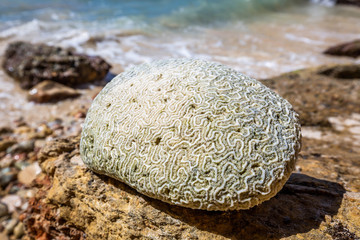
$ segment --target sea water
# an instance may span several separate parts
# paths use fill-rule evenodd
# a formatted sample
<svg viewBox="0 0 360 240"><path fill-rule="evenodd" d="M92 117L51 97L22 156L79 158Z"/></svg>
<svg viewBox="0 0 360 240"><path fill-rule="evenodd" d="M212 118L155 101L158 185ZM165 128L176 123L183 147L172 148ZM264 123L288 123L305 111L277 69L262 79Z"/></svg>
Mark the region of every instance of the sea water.
<svg viewBox="0 0 360 240"><path fill-rule="evenodd" d="M115 67L111 70L116 74L134 65L153 60L174 57L199 58L223 63L256 78L266 78L297 69L329 63L338 63L359 62L359 60L327 56L322 53L328 46L360 38L360 8L345 6L334 6L334 1L328 0L221 0L76 0L68 1L58 0L0 0L0 56L11 41L20 40L72 48L79 52L94 55L100 55ZM25 93L0 69L0 121L4 123L11 122L18 117L32 115L39 120L59 115L59 109L67 109L66 101L51 106L51 112L48 105L36 105L27 102ZM43 114L39 114L43 109Z"/></svg>

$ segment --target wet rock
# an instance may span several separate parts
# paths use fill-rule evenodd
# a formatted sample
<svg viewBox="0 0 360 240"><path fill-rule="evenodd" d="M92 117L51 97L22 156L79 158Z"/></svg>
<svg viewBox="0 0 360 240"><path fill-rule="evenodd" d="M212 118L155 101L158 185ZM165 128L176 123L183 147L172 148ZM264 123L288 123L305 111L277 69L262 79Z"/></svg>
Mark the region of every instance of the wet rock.
<svg viewBox="0 0 360 240"><path fill-rule="evenodd" d="M39 83L29 90L28 96L28 100L31 101L38 103L56 102L67 98L72 98L76 97L80 95L80 93L74 89L66 86L62 84L47 80Z"/></svg>
<svg viewBox="0 0 360 240"><path fill-rule="evenodd" d="M24 168L24 169L19 172L18 177L18 181L23 184L28 185L30 185L32 182L41 171L41 169L38 163L36 162L32 164Z"/></svg>
<svg viewBox="0 0 360 240"><path fill-rule="evenodd" d="M16 179L17 175L17 173L14 168L7 167L8 168L1 169L0 174L0 187L4 188L5 187L12 181Z"/></svg>
<svg viewBox="0 0 360 240"><path fill-rule="evenodd" d="M17 143L15 140L11 140L3 139L5 140L0 140L0 152L3 151L4 151L8 148Z"/></svg>
<svg viewBox="0 0 360 240"><path fill-rule="evenodd" d="M0 218L8 215L9 214L7 205L3 203L0 202Z"/></svg>
<svg viewBox="0 0 360 240"><path fill-rule="evenodd" d="M7 153L15 154L16 153L26 153L30 152L34 150L34 146L35 141L33 140L26 140L19 143L18 143L7 149Z"/></svg>
<svg viewBox="0 0 360 240"><path fill-rule="evenodd" d="M324 54L332 55L337 56L346 56L356 58L360 56L360 39L340 44L331 47L324 51Z"/></svg>
<svg viewBox="0 0 360 240"><path fill-rule="evenodd" d="M360 113L360 64L353 64L351 65L337 65L325 66L317 68L300 70L288 73L269 79L264 79L262 83L274 90L291 103L300 116L301 125L310 126L318 125L325 126L330 126L328 119L330 116L348 115L352 113ZM347 78L345 81L343 78Z"/></svg>
<svg viewBox="0 0 360 240"><path fill-rule="evenodd" d="M359 152L350 146L332 145L318 140L304 139L305 150L300 154L308 158L300 158L298 163L301 174L293 174L280 192L273 198L251 209L242 211L229 211L225 212L194 210L168 204L142 195L126 185L110 178L93 173L77 162L79 157L77 150L78 146L71 144L77 141L75 137L59 142L50 143L46 150L42 150L41 156L41 166L47 176L41 175L35 180L40 188L35 197L29 201L29 206L24 217L24 223L29 236L35 238L41 234L51 238L61 236L69 238L81 238L85 233L88 239L132 239L140 238L163 239L278 239L282 238L297 239L327 239L332 237L326 232L326 217L333 221L339 221L346 225L348 230L356 236L360 234L360 194L357 198L356 192L346 192L343 186L346 181L347 187L356 188L360 186L355 180ZM332 171L336 172L338 176L329 177ZM342 175L350 170L348 175ZM70 150L64 152L65 147ZM337 182L342 178L344 182ZM354 152L349 152L350 147ZM73 227L73 231L68 230Z"/></svg>
<svg viewBox="0 0 360 240"><path fill-rule="evenodd" d="M82 54L76 53L70 50L63 49L59 47L48 46L43 44L32 44L19 41L12 43L8 46L4 55L4 60L2 65L4 69L10 76L19 81L22 88L28 89L45 80L49 80L61 83L69 86L73 86L78 84L92 82L96 80L103 80L111 67L103 58L96 56L89 56Z"/></svg>
<svg viewBox="0 0 360 240"><path fill-rule="evenodd" d="M337 4L353 5L356 6L360 7L360 0L337 0L336 3Z"/></svg>

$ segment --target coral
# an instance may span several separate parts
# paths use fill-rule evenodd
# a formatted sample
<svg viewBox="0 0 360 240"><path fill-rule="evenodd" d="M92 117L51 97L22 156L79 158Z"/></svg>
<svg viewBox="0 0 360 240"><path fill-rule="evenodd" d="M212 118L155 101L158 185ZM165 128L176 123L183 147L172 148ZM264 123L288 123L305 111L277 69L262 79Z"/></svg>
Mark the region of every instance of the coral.
<svg viewBox="0 0 360 240"><path fill-rule="evenodd" d="M300 127L298 116L289 103L259 82L223 65L200 60L172 59L173 60L158 61L138 66L117 76L98 94L89 110L84 125L80 145L80 153L85 164L94 171L117 179L129 185L142 194L173 204L196 209L215 210L224 210L247 209L271 198L282 188L294 168L297 155L300 149Z"/></svg>

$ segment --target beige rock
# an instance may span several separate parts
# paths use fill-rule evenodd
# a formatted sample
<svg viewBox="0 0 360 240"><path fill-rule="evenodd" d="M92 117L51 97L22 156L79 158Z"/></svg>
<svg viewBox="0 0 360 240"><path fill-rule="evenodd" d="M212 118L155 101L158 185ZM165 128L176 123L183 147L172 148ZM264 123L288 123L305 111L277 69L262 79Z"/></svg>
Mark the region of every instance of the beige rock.
<svg viewBox="0 0 360 240"><path fill-rule="evenodd" d="M19 182L25 184L25 185L29 185L36 177L40 172L41 174L41 169L38 163L39 162L36 162L26 167L22 170L19 172L18 177Z"/></svg>
<svg viewBox="0 0 360 240"><path fill-rule="evenodd" d="M272 199L249 210L223 212L194 210L168 204L142 195L126 185L107 177L95 174L84 167L77 165L78 151L73 143L76 138L72 138L50 143L44 149L50 149L52 154L42 151L42 168L50 177L50 182L46 182L28 208L25 223L29 236L34 236L41 231L49 237L62 236L67 234L58 226L63 224L64 228L75 227L76 231L81 231L90 239L127 239L134 238L147 239L299 239L331 239L330 231L337 228L336 221L340 222L345 230L350 234L360 235L360 213L358 208L360 201L355 193L348 191L360 187L360 183L354 180L353 173L341 174L354 168L351 163L359 153L350 153L341 146L330 146L334 151L329 151L327 143L314 139L304 139L304 148L299 163L302 173L293 173L281 192ZM341 162L341 170L333 180L330 175L337 167L330 162L336 162L333 152L346 156L337 160ZM44 228L34 226L50 225L56 228L55 232L49 232ZM347 191L342 186L346 181L351 188ZM59 218L66 221L59 224ZM62 149L72 149L65 153ZM345 182L336 182L341 178ZM43 158L48 155L52 157Z"/></svg>
<svg viewBox="0 0 360 240"><path fill-rule="evenodd" d="M80 95L80 93L72 88L66 86L62 84L51 81L43 81L36 85L31 89L29 90L28 99L35 102L39 103L52 102L56 102L63 99L76 97Z"/></svg>

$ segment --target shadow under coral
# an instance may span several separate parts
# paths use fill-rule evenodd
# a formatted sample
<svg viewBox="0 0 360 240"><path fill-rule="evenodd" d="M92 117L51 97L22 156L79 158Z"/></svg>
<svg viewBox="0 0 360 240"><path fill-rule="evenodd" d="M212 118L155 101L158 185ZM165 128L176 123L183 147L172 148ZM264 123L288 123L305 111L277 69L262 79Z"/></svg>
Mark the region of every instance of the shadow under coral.
<svg viewBox="0 0 360 240"><path fill-rule="evenodd" d="M312 229L317 228L327 215L331 216L336 215L341 203L345 189L338 183L317 179L303 174L293 173L281 191L274 198L248 210L220 212L221 211L213 211L195 210L168 204L161 201L142 196L149 205L183 222L195 227L200 230L210 232L225 237L233 239L276 239L310 231ZM132 194L140 195L134 190L122 183L108 179L104 176L98 176L115 187Z"/></svg>

